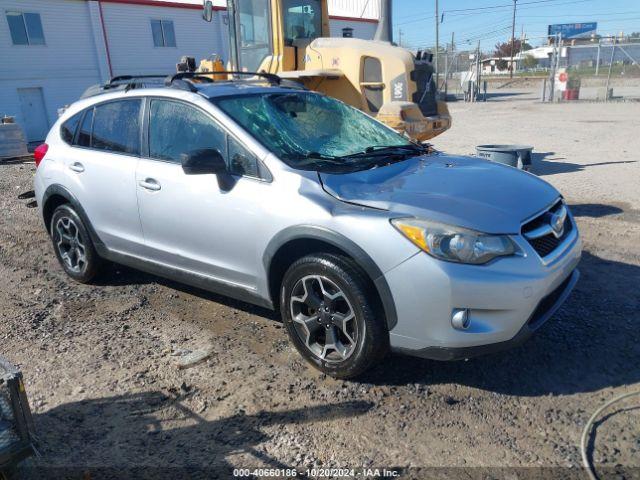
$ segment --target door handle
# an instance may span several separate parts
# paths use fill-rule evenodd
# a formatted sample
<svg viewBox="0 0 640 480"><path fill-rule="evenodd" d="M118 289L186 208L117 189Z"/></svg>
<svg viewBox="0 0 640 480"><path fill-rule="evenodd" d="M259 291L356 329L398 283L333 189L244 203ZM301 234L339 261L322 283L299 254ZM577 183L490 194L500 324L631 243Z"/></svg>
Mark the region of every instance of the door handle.
<svg viewBox="0 0 640 480"><path fill-rule="evenodd" d="M161 185L154 179L150 178L148 178L144 180L139 182L140 187L141 187L147 190L154 191L158 191L161 189Z"/></svg>
<svg viewBox="0 0 640 480"><path fill-rule="evenodd" d="M81 163L77 162L75 162L69 166L69 169L75 172L80 173L84 172L85 168L84 167Z"/></svg>

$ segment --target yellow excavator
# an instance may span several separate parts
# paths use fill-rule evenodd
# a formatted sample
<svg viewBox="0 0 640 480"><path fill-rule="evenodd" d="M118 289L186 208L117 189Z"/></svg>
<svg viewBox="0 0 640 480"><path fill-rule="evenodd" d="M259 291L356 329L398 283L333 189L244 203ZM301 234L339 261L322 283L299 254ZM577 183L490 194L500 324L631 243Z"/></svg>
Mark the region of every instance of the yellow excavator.
<svg viewBox="0 0 640 480"><path fill-rule="evenodd" d="M401 133L406 133L413 139L421 142L431 139L451 127L451 119L446 103L438 100L430 56L419 51L416 55L392 43L391 0L381 0L381 15L374 40L330 37L327 0L227 0L229 22L230 54L228 70L232 71L273 73L283 78L301 83L307 88L339 99L373 116ZM197 71L201 73L221 71L224 67L219 59L201 61ZM211 21L213 14L212 0L204 0L203 16L204 20ZM214 80L223 79L222 75L211 75Z"/></svg>

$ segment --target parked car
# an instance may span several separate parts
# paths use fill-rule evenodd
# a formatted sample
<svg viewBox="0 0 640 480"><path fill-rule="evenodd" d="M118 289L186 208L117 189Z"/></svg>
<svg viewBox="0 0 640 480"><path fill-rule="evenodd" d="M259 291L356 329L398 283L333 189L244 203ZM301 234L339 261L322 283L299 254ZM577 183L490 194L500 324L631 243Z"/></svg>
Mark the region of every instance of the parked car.
<svg viewBox="0 0 640 480"><path fill-rule="evenodd" d="M107 88L68 107L36 154L35 192L39 208L57 257L66 273L78 282L88 283L98 274L106 259L279 311L291 341L305 359L325 373L342 378L357 376L383 357L389 349L431 359L445 360L466 358L512 346L526 339L558 309L577 282L581 243L576 225L559 191L538 177L512 168L474 158L444 155L412 142L358 110L321 94L279 84L271 75L264 81L233 81L211 84L177 75L163 87Z"/></svg>

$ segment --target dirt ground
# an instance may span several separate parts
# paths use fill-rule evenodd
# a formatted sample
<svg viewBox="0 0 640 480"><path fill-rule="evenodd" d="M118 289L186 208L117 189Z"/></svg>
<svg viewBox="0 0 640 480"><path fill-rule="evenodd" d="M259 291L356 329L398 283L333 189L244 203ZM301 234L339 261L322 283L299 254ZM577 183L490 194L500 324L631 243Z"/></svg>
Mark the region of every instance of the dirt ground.
<svg viewBox="0 0 640 480"><path fill-rule="evenodd" d="M336 381L308 368L289 343L284 330L273 313L114 265L96 286L82 286L68 279L59 267L36 210L26 208L16 195L31 188L32 164L0 164L0 353L21 366L34 413L41 457L27 462L19 474L28 478L229 477L235 468L273 467L324 468L396 467L415 477L523 478L523 474L582 477L578 444L584 424L597 406L619 394L640 389L640 103L545 105L534 102L536 92L509 91L494 96L485 104L451 103L455 127L434 142L438 148L453 153L471 153L479 143L521 143L535 145L534 172L560 189L572 207L584 240L581 280L566 305L528 343L512 351L463 362L443 363L393 355L359 381ZM626 478L640 477L640 411L637 398L612 409L597 426L593 455L602 473L626 472ZM182 371L176 367L182 353L211 345L214 355L204 364ZM417 467L440 467L446 470L418 471ZM515 477L513 467L526 467Z"/></svg>

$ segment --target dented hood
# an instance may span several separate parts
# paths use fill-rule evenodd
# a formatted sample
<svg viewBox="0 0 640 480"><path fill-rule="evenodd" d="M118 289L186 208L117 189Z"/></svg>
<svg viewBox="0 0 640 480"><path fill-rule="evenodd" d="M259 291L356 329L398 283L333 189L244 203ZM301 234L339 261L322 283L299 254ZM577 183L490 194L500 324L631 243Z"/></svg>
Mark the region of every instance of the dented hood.
<svg viewBox="0 0 640 480"><path fill-rule="evenodd" d="M554 187L537 177L514 168L471 157L462 157L435 153L410 159L384 167L344 174L319 173L325 191L342 201L391 211L399 216L409 216L433 220L488 233L514 234L519 232L523 221L550 205L560 195Z"/></svg>

